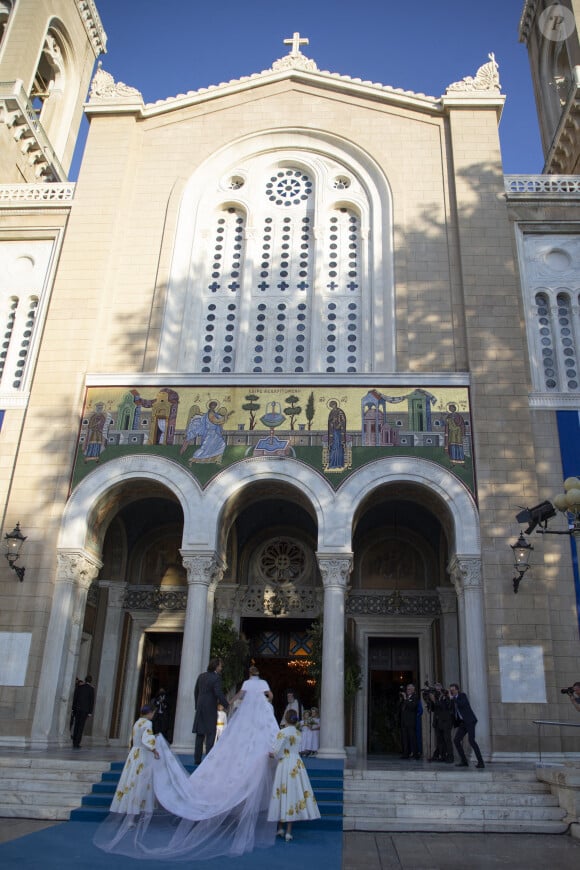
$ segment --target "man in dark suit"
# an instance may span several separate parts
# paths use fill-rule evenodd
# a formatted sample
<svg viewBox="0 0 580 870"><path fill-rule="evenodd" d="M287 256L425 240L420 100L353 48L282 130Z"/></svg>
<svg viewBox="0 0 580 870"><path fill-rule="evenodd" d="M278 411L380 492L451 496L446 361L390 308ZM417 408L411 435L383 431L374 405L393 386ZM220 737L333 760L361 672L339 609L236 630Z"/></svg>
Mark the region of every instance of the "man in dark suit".
<svg viewBox="0 0 580 870"><path fill-rule="evenodd" d="M74 718L73 723L73 728L71 736L74 748L79 750L83 732L87 718L92 715L94 707L94 701L95 693L92 684L92 677L88 674L84 680L79 682L75 689L73 697L72 710Z"/></svg>
<svg viewBox="0 0 580 870"><path fill-rule="evenodd" d="M220 675L223 667L222 661L216 657L210 660L206 673L201 673L197 680L194 691L194 698L196 706L195 716L192 730L196 735L194 755L195 765L201 764L204 740L207 754L214 745L217 725L217 706L219 702L227 712L229 705L223 693Z"/></svg>
<svg viewBox="0 0 580 870"><path fill-rule="evenodd" d="M480 749L475 739L475 726L478 721L470 705L467 695L461 691L458 684L452 683L449 688L449 692L452 700L454 710L456 729L453 741L460 758L460 763L456 766L467 767L468 764L462 744L465 736L467 733L469 743L473 750L477 759L477 768L484 769L484 764Z"/></svg>
<svg viewBox="0 0 580 870"><path fill-rule="evenodd" d="M416 692L414 684L407 685L405 690L401 690L399 711L401 730L402 752L402 758L411 758L420 759L420 754L417 736L417 722L419 703L419 698Z"/></svg>

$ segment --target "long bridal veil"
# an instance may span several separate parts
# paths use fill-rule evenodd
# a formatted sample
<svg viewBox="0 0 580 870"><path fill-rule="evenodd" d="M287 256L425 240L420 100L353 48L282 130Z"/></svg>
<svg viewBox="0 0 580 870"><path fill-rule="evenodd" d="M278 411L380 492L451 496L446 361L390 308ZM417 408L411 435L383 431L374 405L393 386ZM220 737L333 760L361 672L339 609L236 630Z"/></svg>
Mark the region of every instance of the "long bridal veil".
<svg viewBox="0 0 580 870"><path fill-rule="evenodd" d="M257 848L274 844L276 823L266 821L274 774L274 763L268 754L274 744L278 728L272 707L263 693L268 690L268 683L254 676L243 684L244 696L219 740L198 768L190 776L161 736L157 735L157 748L161 757L153 765L153 787L157 800L163 809L152 814L126 815L111 812L95 834L94 843L106 851L144 859L190 860L211 858L223 855L239 855Z"/></svg>

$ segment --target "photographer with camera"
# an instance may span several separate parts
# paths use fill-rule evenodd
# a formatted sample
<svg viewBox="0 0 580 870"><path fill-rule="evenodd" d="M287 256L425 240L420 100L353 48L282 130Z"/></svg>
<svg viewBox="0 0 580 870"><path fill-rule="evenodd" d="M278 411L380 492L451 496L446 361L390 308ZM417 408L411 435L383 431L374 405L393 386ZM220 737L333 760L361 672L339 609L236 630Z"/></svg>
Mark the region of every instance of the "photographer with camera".
<svg viewBox="0 0 580 870"><path fill-rule="evenodd" d="M417 721L419 705L419 698L415 690L414 684L409 683L405 689L400 691L400 701L399 710L401 731L402 749L402 758L407 759L411 758L420 759L420 753L418 748L417 731Z"/></svg>
<svg viewBox="0 0 580 870"><path fill-rule="evenodd" d="M453 741L461 761L455 766L462 767L469 767L462 743L467 734L469 743L475 754L477 761L476 767L482 770L485 766L480 749L475 739L475 730L477 719L470 705L467 695L462 691L457 683L450 683L449 690L454 712L456 729Z"/></svg>
<svg viewBox="0 0 580 870"><path fill-rule="evenodd" d="M443 688L442 683L435 683L434 687L429 687L429 702L430 708L433 712L433 728L435 733L436 747L431 760L448 763L453 763L454 759L452 739L451 735L454 719L453 705L449 696L449 692Z"/></svg>
<svg viewBox="0 0 580 870"><path fill-rule="evenodd" d="M561 694L566 694L568 695L573 706L577 712L580 712L580 681L577 681L570 687L561 690Z"/></svg>

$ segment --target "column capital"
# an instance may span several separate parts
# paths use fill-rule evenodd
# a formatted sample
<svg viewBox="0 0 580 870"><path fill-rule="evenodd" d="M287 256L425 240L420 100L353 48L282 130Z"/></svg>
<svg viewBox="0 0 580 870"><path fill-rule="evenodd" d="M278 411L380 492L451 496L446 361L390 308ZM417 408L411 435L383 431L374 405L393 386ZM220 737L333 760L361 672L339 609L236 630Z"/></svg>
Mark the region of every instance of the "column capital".
<svg viewBox="0 0 580 870"><path fill-rule="evenodd" d="M182 559L183 565L187 572L187 580L188 586L195 585L204 585L208 587L212 584L216 585L221 579L225 570L225 564L217 557L215 553L203 552L196 552L181 550L180 552Z"/></svg>
<svg viewBox="0 0 580 870"><path fill-rule="evenodd" d="M57 552L57 578L59 581L74 584L87 591L92 583L96 578L102 566L102 562L88 555L86 551L76 550L61 550Z"/></svg>
<svg viewBox="0 0 580 870"><path fill-rule="evenodd" d="M449 562L448 568L453 584L458 595L462 592L468 589L482 589L482 572L481 561L480 557L454 555Z"/></svg>
<svg viewBox="0 0 580 870"><path fill-rule="evenodd" d="M336 587L346 590L353 564L352 554L324 554L316 553L318 565L321 574L324 588Z"/></svg>

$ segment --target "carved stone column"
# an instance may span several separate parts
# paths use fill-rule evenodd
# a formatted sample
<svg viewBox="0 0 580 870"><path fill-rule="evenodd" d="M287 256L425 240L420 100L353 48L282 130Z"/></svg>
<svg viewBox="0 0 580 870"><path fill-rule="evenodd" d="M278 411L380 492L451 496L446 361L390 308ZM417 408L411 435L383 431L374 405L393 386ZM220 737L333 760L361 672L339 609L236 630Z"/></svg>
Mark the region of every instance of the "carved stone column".
<svg viewBox="0 0 580 870"><path fill-rule="evenodd" d="M107 604L103 635L101 658L97 679L98 695L98 702L95 706L92 734L95 739L101 741L107 741L110 731L110 721L114 692L119 644L121 635L123 612L123 603L127 584L111 581L101 581L99 587L107 589Z"/></svg>
<svg viewBox="0 0 580 870"><path fill-rule="evenodd" d="M206 630L211 635L211 622L207 627L208 609L208 594L210 585L221 568L214 553L196 553L181 551L184 566L187 571L188 593L183 640L182 652L174 732L173 748L178 750L192 751L194 743L192 728L194 716L194 686L198 676L207 666L208 661L204 659Z"/></svg>
<svg viewBox="0 0 580 870"><path fill-rule="evenodd" d="M150 612L131 612L131 626L125 673L125 679L123 691L119 730L119 735L123 746L129 745L132 729L137 713L137 695L142 665L145 630L151 625L152 618Z"/></svg>
<svg viewBox="0 0 580 870"><path fill-rule="evenodd" d="M442 683L446 686L451 682L460 682L461 678L460 672L458 632L458 601L456 592L453 588L445 587L437 587L441 611L442 658L443 672L440 676Z"/></svg>
<svg viewBox="0 0 580 870"><path fill-rule="evenodd" d="M84 551L57 553L57 572L43 655L43 661L31 734L31 745L35 748L45 748L50 744L69 743L68 722L69 703L74 681L79 653L81 635L88 589L103 565Z"/></svg>
<svg viewBox="0 0 580 870"><path fill-rule="evenodd" d="M459 601L463 601L463 612L460 611L461 652L467 658L462 663L462 686L469 696L471 705L478 719L476 737L484 756L489 757L491 751L487 670L487 661L481 559L473 557L463 557L454 555L449 565L450 576L457 592Z"/></svg>
<svg viewBox="0 0 580 870"><path fill-rule="evenodd" d="M345 621L345 597L349 576L352 569L352 557L336 556L325 556L317 554L319 568L322 576L324 594L323 611L323 639L320 705L321 724L319 757L336 758L345 758L344 739L344 643Z"/></svg>
<svg viewBox="0 0 580 870"><path fill-rule="evenodd" d="M216 591L219 581L223 578L224 566L216 567L212 579L208 587L205 625L204 644L202 656L202 662L209 662L211 642L211 629L213 621L215 598Z"/></svg>

